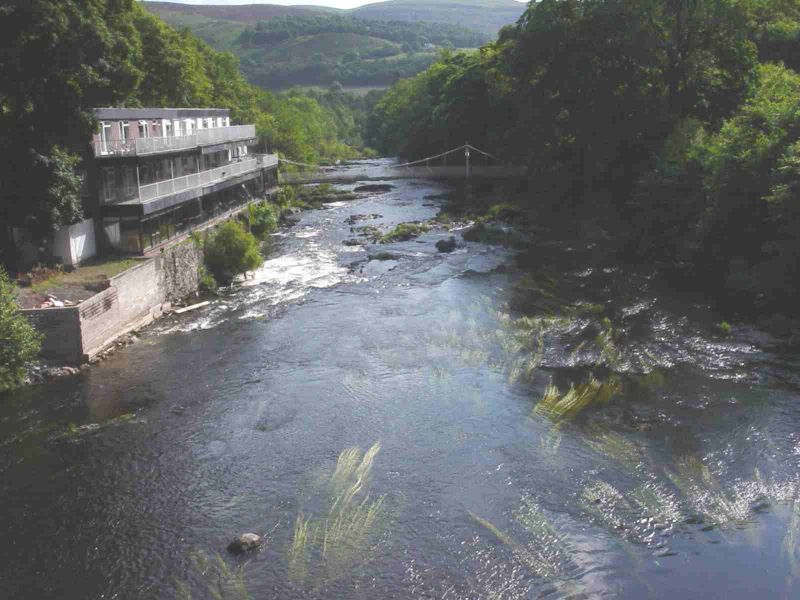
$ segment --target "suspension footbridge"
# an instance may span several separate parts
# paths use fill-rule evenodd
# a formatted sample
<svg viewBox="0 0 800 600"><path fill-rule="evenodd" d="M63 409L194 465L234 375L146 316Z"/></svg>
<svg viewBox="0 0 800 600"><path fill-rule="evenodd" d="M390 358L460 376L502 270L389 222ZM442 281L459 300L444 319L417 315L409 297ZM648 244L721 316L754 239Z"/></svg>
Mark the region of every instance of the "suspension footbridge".
<svg viewBox="0 0 800 600"><path fill-rule="evenodd" d="M438 179L505 178L524 177L527 172L526 167L504 164L494 156L467 143L442 153L406 163L385 165L349 165L333 167L321 167L280 158L280 163L299 168L300 170L282 171L279 176L279 183L284 184L342 183L370 180L413 179ZM447 159L454 155L463 159L463 164L447 165ZM473 153L479 156L481 161L490 164L475 164L472 159ZM434 164L440 162L444 164Z"/></svg>

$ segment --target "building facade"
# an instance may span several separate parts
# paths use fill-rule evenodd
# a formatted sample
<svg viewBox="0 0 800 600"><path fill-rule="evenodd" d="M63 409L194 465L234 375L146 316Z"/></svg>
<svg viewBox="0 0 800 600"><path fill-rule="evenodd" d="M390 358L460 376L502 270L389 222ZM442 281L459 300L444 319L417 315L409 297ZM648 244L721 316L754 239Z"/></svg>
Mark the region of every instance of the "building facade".
<svg viewBox="0 0 800 600"><path fill-rule="evenodd" d="M98 248L145 255L203 224L243 205L249 200L276 192L278 157L267 154L256 154L252 151L257 142L254 125L233 125L228 109L122 108L100 108L94 110L99 126L92 142L92 159L88 167L87 210L94 219Z"/></svg>

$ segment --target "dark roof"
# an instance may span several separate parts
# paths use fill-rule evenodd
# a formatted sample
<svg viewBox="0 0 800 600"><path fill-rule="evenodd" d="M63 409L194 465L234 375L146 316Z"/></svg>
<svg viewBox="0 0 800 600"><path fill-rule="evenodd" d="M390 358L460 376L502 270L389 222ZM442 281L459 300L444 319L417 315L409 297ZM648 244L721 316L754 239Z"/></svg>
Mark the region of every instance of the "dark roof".
<svg viewBox="0 0 800 600"><path fill-rule="evenodd" d="M226 117L230 115L230 110L222 108L146 108L95 108L94 112L96 119L105 120L166 119L172 119L206 117Z"/></svg>

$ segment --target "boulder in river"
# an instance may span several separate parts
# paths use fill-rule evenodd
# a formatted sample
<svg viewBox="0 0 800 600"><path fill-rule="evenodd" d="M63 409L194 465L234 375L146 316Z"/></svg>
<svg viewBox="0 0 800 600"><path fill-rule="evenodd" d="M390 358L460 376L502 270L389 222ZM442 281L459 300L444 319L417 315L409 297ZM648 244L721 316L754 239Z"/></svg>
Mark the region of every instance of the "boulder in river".
<svg viewBox="0 0 800 600"><path fill-rule="evenodd" d="M440 240L436 242L435 246L439 252L446 253L452 252L456 249L457 245L456 240L454 236L451 236L447 239Z"/></svg>
<svg viewBox="0 0 800 600"><path fill-rule="evenodd" d="M243 533L233 540L227 547L228 551L234 554L242 554L259 548L263 543L263 538L255 533Z"/></svg>
<svg viewBox="0 0 800 600"><path fill-rule="evenodd" d="M353 192L387 192L392 190L395 186L388 184L367 184L369 185L364 185L354 188Z"/></svg>
<svg viewBox="0 0 800 600"><path fill-rule="evenodd" d="M342 244L346 246L357 246L364 245L364 241L352 238L353 239L347 239L342 241Z"/></svg>

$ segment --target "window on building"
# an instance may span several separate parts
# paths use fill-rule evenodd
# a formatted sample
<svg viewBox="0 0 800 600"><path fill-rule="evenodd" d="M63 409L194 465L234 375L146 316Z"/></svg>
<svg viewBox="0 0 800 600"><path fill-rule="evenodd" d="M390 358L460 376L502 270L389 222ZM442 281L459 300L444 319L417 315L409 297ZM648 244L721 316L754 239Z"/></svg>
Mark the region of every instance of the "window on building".
<svg viewBox="0 0 800 600"><path fill-rule="evenodd" d="M214 128L215 124L215 121L213 117L208 117L210 118L206 118L206 127L209 128Z"/></svg>
<svg viewBox="0 0 800 600"><path fill-rule="evenodd" d="M225 127L230 126L230 117L225 117Z"/></svg>
<svg viewBox="0 0 800 600"><path fill-rule="evenodd" d="M138 123L138 133L140 138L145 138L149 137L149 128L147 120L140 120Z"/></svg>
<svg viewBox="0 0 800 600"><path fill-rule="evenodd" d="M174 135L175 137L179 137L183 135L182 130L181 124L180 120L175 120L173 121L174 129Z"/></svg>
<svg viewBox="0 0 800 600"><path fill-rule="evenodd" d="M162 121L162 133L163 137L169 137L172 135L171 128L171 121L167 120Z"/></svg>
<svg viewBox="0 0 800 600"><path fill-rule="evenodd" d="M112 126L110 122L100 122L100 134L101 150L101 154L108 154L108 142L111 138L111 128Z"/></svg>
<svg viewBox="0 0 800 600"><path fill-rule="evenodd" d="M136 167L128 165L125 165L123 172L123 187L125 200L129 200L138 197L138 190L136 172Z"/></svg>
<svg viewBox="0 0 800 600"><path fill-rule="evenodd" d="M185 135L189 136L193 134L194 128L194 120L190 119L186 119L184 120L185 130Z"/></svg>
<svg viewBox="0 0 800 600"><path fill-rule="evenodd" d="M109 203L115 201L116 184L114 167L103 167L100 172L101 176L100 187L100 194L103 203Z"/></svg>
<svg viewBox="0 0 800 600"><path fill-rule="evenodd" d="M224 118L222 117L217 117L216 122L217 127L223 127L224 125Z"/></svg>
<svg viewBox="0 0 800 600"><path fill-rule="evenodd" d="M127 141L130 137L130 126L128 121L121 121L119 123L120 139L123 141Z"/></svg>
<svg viewBox="0 0 800 600"><path fill-rule="evenodd" d="M202 118L198 118L196 119L197 129L200 130L204 128L204 121Z"/></svg>

